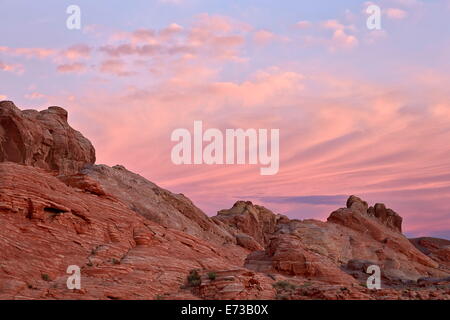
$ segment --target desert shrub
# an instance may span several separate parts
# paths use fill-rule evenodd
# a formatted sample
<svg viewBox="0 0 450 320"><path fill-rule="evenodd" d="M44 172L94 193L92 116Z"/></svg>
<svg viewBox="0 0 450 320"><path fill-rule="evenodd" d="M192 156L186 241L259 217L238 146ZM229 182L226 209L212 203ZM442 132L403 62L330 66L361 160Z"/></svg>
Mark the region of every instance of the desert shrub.
<svg viewBox="0 0 450 320"><path fill-rule="evenodd" d="M282 294L278 293L276 295L276 300L289 300L289 298L286 294Z"/></svg>
<svg viewBox="0 0 450 320"><path fill-rule="evenodd" d="M201 283L201 277L198 272L198 270L194 270L196 269L193 270L192 269L187 277L187 281L190 286L199 286Z"/></svg>
<svg viewBox="0 0 450 320"><path fill-rule="evenodd" d="M41 278L45 281L50 281L51 280L49 275L47 274L41 274Z"/></svg>
<svg viewBox="0 0 450 320"><path fill-rule="evenodd" d="M295 290L297 286L287 281L281 280L283 281L279 281L273 284L273 286L277 291L286 290Z"/></svg>
<svg viewBox="0 0 450 320"><path fill-rule="evenodd" d="M302 288L306 288L311 286L313 284L310 282L304 282L301 286Z"/></svg>
<svg viewBox="0 0 450 320"><path fill-rule="evenodd" d="M208 274L208 278L212 281L216 279L217 275L215 272L209 272Z"/></svg>

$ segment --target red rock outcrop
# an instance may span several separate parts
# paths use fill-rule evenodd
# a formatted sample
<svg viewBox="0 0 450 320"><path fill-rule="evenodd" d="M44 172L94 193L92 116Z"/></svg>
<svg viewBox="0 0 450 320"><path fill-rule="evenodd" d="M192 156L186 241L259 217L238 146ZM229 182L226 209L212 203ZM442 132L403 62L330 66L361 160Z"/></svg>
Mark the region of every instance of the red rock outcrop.
<svg viewBox="0 0 450 320"><path fill-rule="evenodd" d="M299 276L317 279L331 283L351 283L355 281L347 274L353 274L347 267L348 263L353 260L362 260L371 261L382 268L384 280L394 281L402 279L415 281L423 276L444 277L448 274L439 268L439 263L428 257L415 248L399 231L401 219L386 219L383 215L379 216L368 214L368 204L353 195L347 202L349 208L340 209L332 213L326 223L314 220L300 220L279 219L275 227L275 231L265 235L269 240L264 251L257 251L250 254L246 260L246 267L261 272L277 272L293 276Z"/></svg>
<svg viewBox="0 0 450 320"><path fill-rule="evenodd" d="M179 292L189 270L198 268L211 270L236 269L236 265L242 265L248 251L236 245L215 245L177 230L164 227L139 215L113 196L98 194L67 186L52 174L41 169L7 162L0 164L0 219L1 223L0 242L0 299L22 298L26 299L153 299L159 295ZM66 281L69 275L65 273L69 265L80 265L82 277L82 290L67 290Z"/></svg>
<svg viewBox="0 0 450 320"><path fill-rule="evenodd" d="M441 267L446 269L450 271L450 240L428 237L422 237L418 238L410 239L411 243L419 250L423 253L439 263Z"/></svg>
<svg viewBox="0 0 450 320"><path fill-rule="evenodd" d="M378 203L373 206L368 207L368 203L353 195L347 200L347 208L355 212L377 218L379 223L383 224L393 230L397 231L401 233L402 231L402 218L396 212L391 209L387 208L384 204ZM331 216L328 218L332 220L335 218Z"/></svg>
<svg viewBox="0 0 450 320"><path fill-rule="evenodd" d="M91 143L78 132L70 127L67 121L68 117L67 111L59 107L50 107L47 109L39 112L35 110L20 110L10 101L0 101L0 162L9 161L37 167L45 169L58 171L59 173L70 174L76 173L87 164L91 164L95 162L95 151Z"/></svg>
<svg viewBox="0 0 450 320"><path fill-rule="evenodd" d="M405 286L401 290L392 288L384 288L377 290L368 289L361 286L336 284L331 284L314 280L290 279L278 281L274 284L277 290L276 298L282 300L373 300L431 300L450 299L450 290L443 287L422 288Z"/></svg>
<svg viewBox="0 0 450 320"><path fill-rule="evenodd" d="M439 264L425 255L415 248L401 232L401 218L391 210L386 210L384 205L376 205L374 210L381 210L382 214L371 214L370 210L361 210L365 203L357 197L353 197L354 203L348 208L343 208L333 212L328 218L328 222L339 225L340 232L347 235L351 235L351 241L348 245L353 248L352 259L358 259L374 261L380 264L383 268L385 274L393 278L417 279L424 274L440 276L446 276L439 268ZM385 216L384 212L389 212Z"/></svg>
<svg viewBox="0 0 450 320"><path fill-rule="evenodd" d="M118 165L111 168L105 165L88 165L80 173L86 177L83 179L96 181L102 190L111 195L121 200L130 209L146 218L159 224L165 227L176 229L205 240L212 241L219 244L226 243L236 243L235 238L225 230L221 228L210 218L206 214L193 204L191 200L181 194L175 194L158 186L139 175L129 171L125 167Z"/></svg>
<svg viewBox="0 0 450 320"><path fill-rule="evenodd" d="M355 196L348 198L347 207L334 211L326 222L314 220L292 220L250 202L238 201L231 209L220 211L217 216L209 218L184 195L172 193L121 166L94 165L95 153L90 142L67 124L67 112L55 106L40 112L32 110L19 111L11 102L0 102L0 299L450 299L449 242L441 239L425 238L407 240L401 232L402 217L380 203L370 208L366 202ZM364 287L367 265L379 265L382 271L382 290L370 290ZM69 290L66 285L68 265L78 265L81 269L81 290ZM198 278L189 280L194 269Z"/></svg>
<svg viewBox="0 0 450 320"><path fill-rule="evenodd" d="M238 269L214 271L201 275L201 283L197 286L190 288L187 286L194 294L194 295L203 299L214 300L233 300L237 299L241 300L256 299L273 299L275 295L275 290L272 285L273 279L266 275L253 272L243 268Z"/></svg>
<svg viewBox="0 0 450 320"><path fill-rule="evenodd" d="M250 250L255 250L263 247L268 244L270 236L276 231L277 220L284 218L283 216L274 214L274 213L262 206L254 205L249 201L237 201L231 209L219 211L217 215L212 218L216 221L236 237L239 244Z"/></svg>
<svg viewBox="0 0 450 320"><path fill-rule="evenodd" d="M291 276L300 276L306 278L312 278L331 283L349 284L356 283L355 279L341 270L339 266L326 256L312 250L303 244L300 238L294 235L286 234L279 234L273 238L266 250L263 252L253 252L247 257L245 266L250 269L261 272L278 273Z"/></svg>

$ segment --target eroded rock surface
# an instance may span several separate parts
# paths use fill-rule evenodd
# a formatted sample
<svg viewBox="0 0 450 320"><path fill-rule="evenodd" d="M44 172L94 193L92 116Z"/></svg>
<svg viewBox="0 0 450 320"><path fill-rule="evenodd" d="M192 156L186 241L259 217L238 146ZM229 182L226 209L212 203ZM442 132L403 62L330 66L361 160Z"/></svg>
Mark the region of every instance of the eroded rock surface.
<svg viewBox="0 0 450 320"><path fill-rule="evenodd" d="M441 267L446 269L450 272L450 240L428 237L422 237L418 238L410 239L411 243L419 250L423 253L439 263Z"/></svg>
<svg viewBox="0 0 450 320"><path fill-rule="evenodd" d="M146 218L163 226L176 229L205 240L213 241L220 244L225 243L236 243L235 238L225 230L217 226L215 222L197 207L193 204L191 200L181 194L175 194L158 186L139 175L134 173L119 165L113 167L109 167L105 165L91 165L86 167L80 172L88 178L98 182L102 189L107 193L114 196L122 201L130 209Z"/></svg>
<svg viewBox="0 0 450 320"><path fill-rule="evenodd" d="M87 164L91 164L95 163L95 151L89 140L85 138L82 134L70 127L67 121L68 117L67 111L59 107L50 107L47 109L39 112L35 110L21 110L14 105L11 101L0 101L0 162L7 161L33 166L66 174L72 174L76 173Z"/></svg>
<svg viewBox="0 0 450 320"><path fill-rule="evenodd" d="M384 278L389 281L408 280L415 281L425 275L436 277L444 277L448 274L440 267L438 262L425 255L414 247L404 235L399 232L400 225L389 223L393 221L402 221L398 219L387 220L379 216L368 214L368 204L356 197L352 196L347 203L348 208L343 208L333 212L326 223L312 219L301 221L297 220L279 219L275 227L275 232L265 235L270 239L264 250L251 253L246 260L246 267L262 272L278 272L290 275L319 279L332 283L349 283L353 281L348 275L355 275L347 269L347 264L353 260L364 260L371 261L382 269ZM272 214L275 221L276 215Z"/></svg>
<svg viewBox="0 0 450 320"><path fill-rule="evenodd" d="M153 299L159 295L179 292L189 270L197 268L215 270L227 268L233 269L242 264L248 252L239 246L231 245L217 245L177 230L164 227L134 212L116 198L69 187L54 176L40 169L7 162L0 164L0 248L0 299L22 298L32 299ZM69 291L66 286L67 275L66 270L69 265L81 266L82 290Z"/></svg>
<svg viewBox="0 0 450 320"><path fill-rule="evenodd" d="M331 213L326 222L311 219L293 220L247 201L238 201L231 209L219 211L217 216L209 218L184 195L172 193L121 166L95 165L95 152L89 141L67 124L67 113L63 108L52 107L40 112L33 110L20 111L12 102L0 102L0 299L450 299L450 241L432 238L407 239L402 233L402 218L383 204L370 205L356 196L349 197L346 206ZM365 287L368 265L379 265L382 273L382 290L370 290ZM67 290L68 265L80 265L82 277L82 290Z"/></svg>
<svg viewBox="0 0 450 320"><path fill-rule="evenodd" d="M275 215L274 213L262 206L254 205L249 201L237 201L233 206L233 207L227 210L221 210L213 219L219 223L238 239L239 244L251 250L258 249L258 243L262 248L269 243L269 239L272 233L274 233L276 229L277 221L283 217L280 215Z"/></svg>

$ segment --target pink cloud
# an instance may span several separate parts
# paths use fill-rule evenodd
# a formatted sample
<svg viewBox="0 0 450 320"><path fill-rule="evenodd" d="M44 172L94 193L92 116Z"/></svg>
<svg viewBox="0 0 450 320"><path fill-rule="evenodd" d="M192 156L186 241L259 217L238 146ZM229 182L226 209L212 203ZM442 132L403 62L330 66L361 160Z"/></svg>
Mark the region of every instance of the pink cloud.
<svg viewBox="0 0 450 320"><path fill-rule="evenodd" d="M63 73L81 73L85 71L86 69L86 65L82 63L72 63L70 64L66 64L58 65L57 67L57 71Z"/></svg>
<svg viewBox="0 0 450 320"><path fill-rule="evenodd" d="M389 8L385 10L385 12L388 18L392 19L399 20L403 19L407 17L407 12L401 9L395 8Z"/></svg>
<svg viewBox="0 0 450 320"><path fill-rule="evenodd" d="M146 45L138 46L130 44L122 44L117 46L104 46L100 48L101 51L106 53L112 57L117 57L129 55L152 56L162 54L162 48L157 45Z"/></svg>
<svg viewBox="0 0 450 320"><path fill-rule="evenodd" d="M244 28L245 24L238 23L229 17L225 16L215 15L209 15L208 13L204 13L197 16L194 26L195 29L199 29L214 33L229 33L234 30Z"/></svg>
<svg viewBox="0 0 450 320"><path fill-rule="evenodd" d="M332 41L333 50L335 47L346 48L353 48L357 46L358 45L358 41L356 37L352 35L346 34L345 30L339 29L335 31L334 30Z"/></svg>
<svg viewBox="0 0 450 320"><path fill-rule="evenodd" d="M230 205L238 197L247 197L262 201L266 197L294 197L300 195L349 195L355 193L374 201L384 201L405 217L406 229L415 233L421 230L421 223L431 230L439 230L448 220L450 189L449 165L444 161L450 157L448 145L450 111L448 90L449 76L442 73L428 73L408 65L400 87L389 83L372 83L365 74L358 79L350 66L340 73L324 65L310 65L306 62L288 62L254 71L243 54L254 45L279 40L279 36L268 30L259 30L226 17L199 15L194 23L181 26L172 24L159 30L145 29L117 33L97 50L79 46L57 51L52 62L58 64L58 72L84 72L88 66L76 60L87 58L101 58L96 67L88 69L98 76L79 91L52 96L41 95L33 87L26 99L42 99L69 108L73 125L91 139L96 146L99 161L112 165L119 163L172 190L185 193L209 213ZM201 119L209 128L281 128L281 167L278 175L271 177L261 177L256 166L174 166L170 159L170 133L176 128L191 128L193 121ZM312 43L334 51L356 48L363 39L355 26L335 20L327 20L308 37ZM335 206L316 206L286 202L281 205L267 201L268 207L294 217L314 217L324 219ZM118 76L132 76L131 80L120 78L126 84L119 90L108 90L107 82ZM421 214L425 212L437 218L427 224ZM425 208L420 202L426 202L430 208Z"/></svg>
<svg viewBox="0 0 450 320"><path fill-rule="evenodd" d="M274 41L286 42L289 41L289 38L285 36L280 36L270 31L266 30L258 30L253 33L253 40L256 44L261 45L266 45Z"/></svg>
<svg viewBox="0 0 450 320"><path fill-rule="evenodd" d="M180 25L176 23L173 23L168 26L160 31L160 35L164 37L166 36L170 36L178 33L184 30L184 28Z"/></svg>
<svg viewBox="0 0 450 320"><path fill-rule="evenodd" d="M119 76L124 76L124 77L132 75L136 73L128 70L125 62L121 60L115 59L109 59L111 60L106 60L102 62L99 68L100 72L105 73L111 74Z"/></svg>
<svg viewBox="0 0 450 320"><path fill-rule="evenodd" d="M275 39L275 35L271 32L266 30L260 30L254 33L254 41L257 43L261 44L265 44Z"/></svg>
<svg viewBox="0 0 450 320"><path fill-rule="evenodd" d="M295 26L298 28L302 29L306 29L310 27L311 27L311 22L303 20L304 21L301 21L297 22Z"/></svg>
<svg viewBox="0 0 450 320"><path fill-rule="evenodd" d="M38 100L43 99L48 97L44 94L37 92L32 92L32 93L25 95L25 98L29 100Z"/></svg>
<svg viewBox="0 0 450 320"><path fill-rule="evenodd" d="M166 187L187 194L210 212L229 205L228 200L240 195L279 196L334 194L360 194L373 202L384 201L405 217L405 229L415 234L424 219L414 218L411 211L419 202L401 203L407 194L416 194L417 201L426 201L432 211L445 209L445 203L450 197L450 190L446 193L440 192L441 201L431 199L432 192L450 186L448 178L441 176L448 166L440 160L450 157L450 149L443 148L448 140L448 121L442 117L448 115L448 98L442 81L440 94L434 94L435 103L428 105L432 113L411 113L406 110L413 102L423 100L408 90L392 93L393 88L331 74L305 75L278 67L260 71L242 82L218 81L216 73L206 68L185 69L177 79L162 81L151 89L129 89L127 93L115 94L95 92L84 104L97 106L82 117L81 127L92 122L96 134L92 134L98 147L99 161L114 164L118 161ZM233 128L275 128L281 126L282 140L281 170L275 177L260 177L256 168L251 166L206 166L176 167L170 161L170 144L167 139L174 128L190 127L195 119L203 119L206 127ZM335 206L318 207L286 203L280 206L267 202L268 206L294 216L325 218ZM431 230L441 230L438 222L426 226ZM105 109L116 111L106 118L102 115ZM414 88L420 80L409 77L414 84L406 88ZM431 101L425 90L421 90L425 100ZM247 113L248 108L255 108L259 113ZM210 116L225 113L229 116L223 118ZM85 110L80 104L78 112ZM429 78L428 83L436 88ZM250 194L247 185L252 185ZM149 152L157 148L158 152ZM127 126L118 125L125 122Z"/></svg>
<svg viewBox="0 0 450 320"><path fill-rule="evenodd" d="M322 29L331 31L331 37L318 32L302 36L302 42L307 45L322 46L328 48L329 51L334 52L340 50L347 50L355 48L359 45L359 41L355 34L356 34L356 27L352 24L346 25L335 19L330 19L332 20L327 20L320 23L320 26Z"/></svg>
<svg viewBox="0 0 450 320"><path fill-rule="evenodd" d="M62 51L62 55L66 58L70 60L77 60L81 58L89 58L92 49L88 46L84 44L77 44L79 45L74 45Z"/></svg>
<svg viewBox="0 0 450 320"><path fill-rule="evenodd" d="M0 61L0 70L2 71L14 73L18 74L22 74L23 73L25 69L23 65L19 64L10 64L4 63Z"/></svg>
<svg viewBox="0 0 450 320"><path fill-rule="evenodd" d="M345 26L336 20L327 20L322 23L322 26L325 28L335 30L340 30L345 28Z"/></svg>
<svg viewBox="0 0 450 320"><path fill-rule="evenodd" d="M0 48L0 52L16 56L23 56L27 58L37 58L41 59L49 57L56 54L58 52L57 51L53 49L41 48L12 48L3 46L1 47Z"/></svg>
<svg viewBox="0 0 450 320"><path fill-rule="evenodd" d="M245 44L245 39L242 33L250 31L245 26L228 18L220 16L212 16L205 14L198 16L192 26L184 28L177 24L172 24L160 30L142 29L127 33L116 33L112 39L112 44L105 45L100 47L100 51L114 58L134 55L144 57L154 57L159 59L168 60L172 59L197 58L219 60L229 60L238 62L246 60L239 55L239 49ZM268 34L261 34L256 35L258 39L262 40L262 36L267 38Z"/></svg>
<svg viewBox="0 0 450 320"><path fill-rule="evenodd" d="M119 32L115 33L110 37L112 42L128 41L134 46L141 44L160 45L167 41L172 40L172 38L181 33L184 29L182 26L176 23L173 23L160 30L146 29L138 29L131 32Z"/></svg>
<svg viewBox="0 0 450 320"><path fill-rule="evenodd" d="M327 20L323 22L322 23L322 27L326 29L337 30L355 30L355 27L352 25L345 25L340 22L337 20Z"/></svg>

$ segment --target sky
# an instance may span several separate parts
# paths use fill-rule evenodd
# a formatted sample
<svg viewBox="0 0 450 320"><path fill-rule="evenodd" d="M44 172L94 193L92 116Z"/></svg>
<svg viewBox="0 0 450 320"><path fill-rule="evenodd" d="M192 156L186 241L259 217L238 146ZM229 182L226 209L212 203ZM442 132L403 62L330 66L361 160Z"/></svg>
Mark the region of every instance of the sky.
<svg viewBox="0 0 450 320"><path fill-rule="evenodd" d="M382 202L403 216L403 230L408 237L424 236L450 238L450 27L450 0L308 1L226 0L137 0L131 1L107 0L44 0L38 1L0 0L0 100L12 100L21 108L45 109L53 104L69 110L69 123L91 140L96 149L98 163L110 165L120 164L171 191L184 194L210 216L240 200L249 200L292 218L325 220L333 210L345 206L346 197L355 194L372 204ZM175 165L171 158L171 133L179 127L192 131L195 120L202 120L204 128L280 129L280 169L276 175L260 176L259 165ZM381 30L370 30L366 23L369 16L365 9L376 4L381 10ZM77 5L81 11L80 29L68 29L66 22L70 15L66 11L69 5Z"/></svg>

